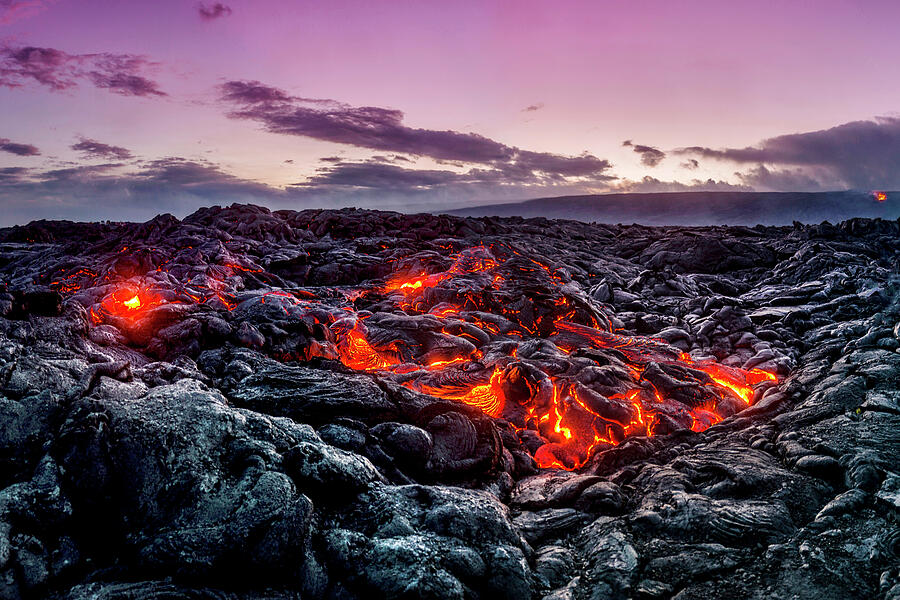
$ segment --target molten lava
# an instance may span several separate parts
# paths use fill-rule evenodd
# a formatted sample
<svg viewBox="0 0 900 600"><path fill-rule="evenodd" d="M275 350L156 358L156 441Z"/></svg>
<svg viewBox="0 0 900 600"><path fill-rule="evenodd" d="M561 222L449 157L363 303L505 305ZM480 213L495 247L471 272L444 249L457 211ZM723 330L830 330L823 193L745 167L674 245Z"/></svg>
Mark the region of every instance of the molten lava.
<svg viewBox="0 0 900 600"><path fill-rule="evenodd" d="M129 299L122 302L125 307L132 310L139 308L141 305L141 301L139 295L135 295Z"/></svg>
<svg viewBox="0 0 900 600"><path fill-rule="evenodd" d="M518 431L531 430L547 442L534 453L535 462L542 468L576 469L586 464L593 454L621 443L630 436L655 436L681 429L701 432L754 401L764 387L778 383L776 375L759 369L739 369L707 359L696 359L661 340L613 331L608 316L573 291L563 270L554 269L513 249L478 246L457 253L445 271L396 273L382 287L341 290L341 295L321 296L305 291L260 290L252 301L281 307L285 322L301 320L325 333L297 352L277 354L283 359L336 358L348 368L391 380L418 392L474 406L488 416L504 419ZM182 285L172 303L189 302L210 310L235 309L237 291L230 279L264 272L255 266L228 263L209 266L204 284L195 279ZM134 320L165 301L141 285L124 285L88 310L94 324L122 318ZM376 311L393 319L421 319L408 337L379 326ZM74 291L96 273L82 269L65 278L59 274L54 282L62 290ZM415 337L423 328L448 344L434 348ZM519 278L541 282L533 294L514 287ZM379 304L370 312L358 311L357 305L371 300ZM493 254L496 250L506 256L502 261Z"/></svg>
<svg viewBox="0 0 900 600"><path fill-rule="evenodd" d="M337 349L341 362L352 369L363 371L386 371L398 366L400 362L396 355L391 352L380 351L373 347L367 339L363 327L359 321L349 318L337 322L332 325L332 330L337 338Z"/></svg>
<svg viewBox="0 0 900 600"><path fill-rule="evenodd" d="M476 407L486 414L493 417L499 417L504 407L504 395L499 380L502 372L499 368L495 368L489 380L485 383L473 385L467 389L463 387L456 387L444 388L436 386L422 385L418 390L424 393L438 397L458 401Z"/></svg>
<svg viewBox="0 0 900 600"><path fill-rule="evenodd" d="M102 302L99 313L92 308L91 312L92 320L99 322L103 320L101 315L105 314L114 317L125 318L131 320L136 319L143 315L146 310L160 304L162 300L156 295L146 290L124 287L115 291Z"/></svg>
<svg viewBox="0 0 900 600"><path fill-rule="evenodd" d="M877 191L873 194L876 201L881 203L886 201L887 199L887 194L881 191Z"/></svg>

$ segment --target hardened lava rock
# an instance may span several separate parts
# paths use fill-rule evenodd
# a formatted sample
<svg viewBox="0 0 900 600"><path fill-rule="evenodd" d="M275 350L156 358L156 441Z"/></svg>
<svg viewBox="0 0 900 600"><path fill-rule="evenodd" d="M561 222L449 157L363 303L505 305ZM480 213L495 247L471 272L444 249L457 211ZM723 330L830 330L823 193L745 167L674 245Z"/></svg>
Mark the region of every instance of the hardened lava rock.
<svg viewBox="0 0 900 600"><path fill-rule="evenodd" d="M143 224L39 222L0 231L0 599L305 598L715 599L900 599L900 301L900 223L872 219L787 227L643 227L513 218L465 218L349 210L276 211L237 205L204 209L181 220L166 214Z"/></svg>

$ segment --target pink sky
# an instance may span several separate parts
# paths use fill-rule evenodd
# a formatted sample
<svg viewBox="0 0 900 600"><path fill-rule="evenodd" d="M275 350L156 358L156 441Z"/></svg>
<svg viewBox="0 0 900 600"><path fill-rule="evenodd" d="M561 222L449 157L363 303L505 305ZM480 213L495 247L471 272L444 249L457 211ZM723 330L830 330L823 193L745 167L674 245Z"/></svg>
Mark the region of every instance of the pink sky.
<svg viewBox="0 0 900 600"><path fill-rule="evenodd" d="M315 203L383 205L390 208L481 203L578 192L693 188L828 189L874 186L900 188L900 170L884 154L897 155L900 123L896 120L900 90L899 4L895 2L634 1L598 2L326 2L226 1L219 10L207 1L205 19L193 1L0 0L0 106L0 169L5 169L7 184L0 182L0 200L23 215L78 214L83 198L95 193L125 207L136 182L163 185L179 213L177 198L210 184L227 196L252 197L258 183L262 201L281 207ZM303 122L276 130L271 105L255 106L242 119L234 116L240 105L222 99L222 85L229 81L254 81L292 98L278 106L279 120L305 99L328 99L342 129L361 106L402 111L391 123L392 141L370 140L308 124L325 105L315 103ZM481 136L509 150L499 163L470 161L464 150L449 163L440 153L404 146L405 137L444 140L439 134L448 131ZM56 88L33 77L35 56L20 53L26 47L57 50L68 58L53 73L71 84ZM543 167L552 155L573 159L585 153L610 165L590 171ZM128 156L71 149L83 139L128 150ZM851 160L862 152L867 175L856 177L837 147L852 147ZM138 62L110 67L96 56L140 57ZM123 74L155 85L142 91L123 84ZM173 177L172 165L192 164L194 171ZM523 152L541 154L526 166ZM757 147L757 154L732 152ZM63 176L46 172L72 168ZM115 163L100 170L82 168Z"/></svg>

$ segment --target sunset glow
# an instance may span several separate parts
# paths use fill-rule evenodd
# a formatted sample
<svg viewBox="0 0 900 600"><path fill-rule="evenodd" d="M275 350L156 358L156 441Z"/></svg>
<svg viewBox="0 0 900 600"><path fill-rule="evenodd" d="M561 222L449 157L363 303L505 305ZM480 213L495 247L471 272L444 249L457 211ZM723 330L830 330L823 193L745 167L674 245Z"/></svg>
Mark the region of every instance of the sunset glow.
<svg viewBox="0 0 900 600"><path fill-rule="evenodd" d="M41 218L145 220L163 211L182 217L200 206L249 201L274 208L349 206L439 212L469 206L575 194L690 191L900 189L896 159L900 128L895 102L900 85L874 57L897 55L900 45L891 25L900 21L900 4L872 2L864 10L836 0L821 1L813 12L801 3L718 2L703 0L682 6L666 2L540 2L373 3L356 0L303 4L274 0L195 3L172 0L153 2L0 1L0 114L1 226ZM838 83L843 91L838 100L831 92Z"/></svg>

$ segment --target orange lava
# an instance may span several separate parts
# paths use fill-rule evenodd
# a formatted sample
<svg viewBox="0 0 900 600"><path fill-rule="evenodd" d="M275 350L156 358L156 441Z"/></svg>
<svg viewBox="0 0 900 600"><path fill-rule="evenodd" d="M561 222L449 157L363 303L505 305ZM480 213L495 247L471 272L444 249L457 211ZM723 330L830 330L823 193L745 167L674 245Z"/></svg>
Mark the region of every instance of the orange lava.
<svg viewBox="0 0 900 600"><path fill-rule="evenodd" d="M370 344L359 322L348 323L343 321L338 321L331 327L338 339L337 348L338 354L342 363L351 369L363 371L383 371L392 369L400 364L399 358L395 355L388 352L379 351Z"/></svg>
<svg viewBox="0 0 900 600"><path fill-rule="evenodd" d="M420 391L427 394L446 399L458 401L477 408L489 416L497 417L501 415L504 405L504 396L499 381L502 370L495 367L489 381L483 384L475 385L467 389L461 390L454 388L444 388L426 385L421 386Z"/></svg>
<svg viewBox="0 0 900 600"><path fill-rule="evenodd" d="M722 420L721 416L718 415L713 408L707 408L699 407L692 410L691 413L692 421L691 430L695 432L701 432Z"/></svg>
<svg viewBox="0 0 900 600"><path fill-rule="evenodd" d="M778 382L775 375L758 369L745 370L709 361L699 361L660 340L601 329L595 318L591 317L595 327L571 321L578 312L563 295L551 302L565 311L553 320L554 333L550 338L561 353L567 355L581 348L615 350L625 357L633 383L629 391L604 397L584 386L553 380L551 398L539 401L529 383L531 397L508 403L501 384L503 370L496 364L488 382L466 385L458 383L453 373L482 355L431 361L423 364L402 363L397 356L369 346L364 330L356 326L342 333L336 329L340 358L345 365L356 370L412 374L418 369L428 373L448 372L447 385L439 385L415 378L405 380L402 385L427 394L468 404L493 417L505 416L505 406L519 404L526 408L526 416L513 422L516 429L534 429L548 442L534 454L540 468L576 469L582 467L598 449L615 446L631 435L653 436L657 434L659 412L667 400L657 387L642 377L650 363L688 366L697 382L707 381L707 398L737 397L746 405L752 404L756 385L766 381ZM536 332L510 314L508 320L486 321L489 315L463 306L445 303L430 308L417 303L423 290L460 275L488 272L483 285L496 288L505 281L502 275L492 271L500 264L477 249L458 254L450 270L428 275L394 275L383 288L384 292L403 294L397 305L405 311L426 312L445 321L464 320L494 339L524 338L526 333L536 337ZM700 432L721 421L723 417L716 412L715 401L707 401L698 407L679 409L682 426ZM525 270L544 271L553 283L560 286L563 280L549 267L531 259L527 259L533 266ZM479 346L481 341L458 330L456 334ZM518 347L512 347L507 360L515 360Z"/></svg>
<svg viewBox="0 0 900 600"><path fill-rule="evenodd" d="M476 407L488 416L506 419L515 429L536 432L547 442L533 455L539 468L577 469L585 465L596 452L615 446L630 436L652 436L687 428L700 433L734 412L735 397L749 407L764 383L779 381L774 374L758 369L743 370L710 360L696 359L661 340L613 331L608 318L595 309L587 310L572 292L562 293L565 280L559 271L514 251L521 269L550 283L550 292L542 295L544 312L526 318L515 310L485 304L485 290L499 290L498 298L511 297L500 263L486 247L478 246L456 254L449 269L436 273L396 274L380 288L396 309L438 320L436 331L465 340L465 352L441 350L431 353L406 337L386 344L372 313L358 313L354 303L371 291L346 292L344 304L330 305L308 292L267 291L259 296L259 303L278 305L287 319L306 319L327 330L326 340L319 336L301 358L337 359L348 368L391 378L412 390ZM177 290L177 299L204 305L216 299L230 311L238 305L223 276L262 272L257 268L228 263L210 266L208 285L185 285ZM124 285L88 311L92 322L101 323L108 316L135 319L164 300L142 287ZM562 368L547 367L556 359L562 365L589 360L605 350L596 362L601 384L583 383ZM56 281L62 290L96 274L83 270ZM540 361L524 349L535 341L545 345ZM454 285L429 292L447 281ZM685 383L673 383L669 372ZM729 410L716 412L720 402Z"/></svg>
<svg viewBox="0 0 900 600"><path fill-rule="evenodd" d="M875 191L874 194L875 200L878 202L885 202L887 199L887 195L885 192L879 191Z"/></svg>
<svg viewBox="0 0 900 600"><path fill-rule="evenodd" d="M143 315L145 310L161 304L162 300L147 290L124 287L115 291L101 303L101 311L109 315L122 318L135 319ZM102 315L91 309L91 318L96 322L102 321Z"/></svg>
<svg viewBox="0 0 900 600"><path fill-rule="evenodd" d="M773 374L757 369L745 370L714 363L691 363L693 367L703 371L708 374L715 384L722 389L732 392L740 398L746 405L750 405L755 391L754 386L764 381L777 381L777 377Z"/></svg>

